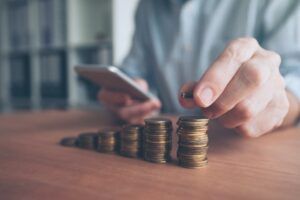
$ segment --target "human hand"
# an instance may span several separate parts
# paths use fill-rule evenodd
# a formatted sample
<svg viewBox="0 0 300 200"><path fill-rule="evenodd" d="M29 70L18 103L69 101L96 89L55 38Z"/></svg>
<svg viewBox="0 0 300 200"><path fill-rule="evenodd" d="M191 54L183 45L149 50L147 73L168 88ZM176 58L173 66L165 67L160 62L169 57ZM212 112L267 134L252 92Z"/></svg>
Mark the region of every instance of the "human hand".
<svg viewBox="0 0 300 200"><path fill-rule="evenodd" d="M211 119L215 119L226 128L233 128L238 132L249 137L257 137L281 125L289 109L289 103L283 78L278 70L282 59L277 53L263 49L254 38L240 38L231 42L208 69L199 81L185 84L179 92L193 91L193 99L185 99L179 96L179 100L182 106L187 108L200 107L205 115Z"/></svg>
<svg viewBox="0 0 300 200"><path fill-rule="evenodd" d="M112 112L120 119L130 123L136 124L143 123L144 118L152 115L161 108L161 102L157 99L153 99L143 102L137 101L131 98L128 94L120 92L112 91L104 88L99 91L97 98L101 102ZM135 79L136 83L145 91L148 91L148 85L146 81L142 79Z"/></svg>

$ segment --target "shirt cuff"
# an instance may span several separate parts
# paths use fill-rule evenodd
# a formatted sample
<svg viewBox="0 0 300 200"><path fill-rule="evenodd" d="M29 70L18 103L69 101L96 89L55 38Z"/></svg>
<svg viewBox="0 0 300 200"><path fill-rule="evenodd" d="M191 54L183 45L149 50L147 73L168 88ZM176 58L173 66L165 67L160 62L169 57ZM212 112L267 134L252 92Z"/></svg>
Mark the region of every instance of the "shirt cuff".
<svg viewBox="0 0 300 200"><path fill-rule="evenodd" d="M289 74L284 77L286 86L287 89L295 95L298 99L300 102L300 78L297 76L293 74Z"/></svg>

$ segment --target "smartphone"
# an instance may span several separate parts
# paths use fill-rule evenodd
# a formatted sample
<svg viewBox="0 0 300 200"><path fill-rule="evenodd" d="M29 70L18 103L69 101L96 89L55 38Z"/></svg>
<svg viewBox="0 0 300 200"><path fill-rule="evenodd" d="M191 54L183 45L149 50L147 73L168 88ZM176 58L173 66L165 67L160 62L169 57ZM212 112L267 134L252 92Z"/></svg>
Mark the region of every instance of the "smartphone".
<svg viewBox="0 0 300 200"><path fill-rule="evenodd" d="M137 85L135 81L117 68L118 67L111 66L87 65L79 65L74 67L77 74L89 80L95 84L102 87L113 91L126 93L132 97L133 99L141 101L146 101L151 99L155 97L150 93L145 92Z"/></svg>

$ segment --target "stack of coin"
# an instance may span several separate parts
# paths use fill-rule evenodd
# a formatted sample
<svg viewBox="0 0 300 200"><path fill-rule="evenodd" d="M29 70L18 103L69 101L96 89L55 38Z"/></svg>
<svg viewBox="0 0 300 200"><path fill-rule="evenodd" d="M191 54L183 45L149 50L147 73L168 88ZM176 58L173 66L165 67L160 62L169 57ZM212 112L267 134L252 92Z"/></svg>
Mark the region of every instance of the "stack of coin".
<svg viewBox="0 0 300 200"><path fill-rule="evenodd" d="M172 123L169 119L161 118L148 118L150 119L145 119L144 138L143 148L144 150L144 159L151 162L160 163L165 163L169 160L171 159L170 153L172 146Z"/></svg>
<svg viewBox="0 0 300 200"><path fill-rule="evenodd" d="M127 157L140 157L142 152L142 141L143 129L143 125L127 125L123 127L123 128L120 136L121 140L120 154Z"/></svg>
<svg viewBox="0 0 300 200"><path fill-rule="evenodd" d="M96 148L96 146L97 134L95 133L83 133L78 136L78 140L77 142L79 147L85 149L89 149L91 150Z"/></svg>
<svg viewBox="0 0 300 200"><path fill-rule="evenodd" d="M77 138L78 137L67 137L63 138L60 142L60 143L62 146L73 147L77 146L78 141Z"/></svg>
<svg viewBox="0 0 300 200"><path fill-rule="evenodd" d="M117 139L118 131L110 129L102 129L104 130L99 130L98 134L97 143L97 149L99 152L103 152L108 153L113 152L116 150L117 144Z"/></svg>
<svg viewBox="0 0 300 200"><path fill-rule="evenodd" d="M177 132L179 138L178 143L177 157L180 165L187 168L198 168L206 166L208 161L207 160L208 141L207 130L208 119L204 119L196 116L184 116L180 117L177 123L178 127Z"/></svg>

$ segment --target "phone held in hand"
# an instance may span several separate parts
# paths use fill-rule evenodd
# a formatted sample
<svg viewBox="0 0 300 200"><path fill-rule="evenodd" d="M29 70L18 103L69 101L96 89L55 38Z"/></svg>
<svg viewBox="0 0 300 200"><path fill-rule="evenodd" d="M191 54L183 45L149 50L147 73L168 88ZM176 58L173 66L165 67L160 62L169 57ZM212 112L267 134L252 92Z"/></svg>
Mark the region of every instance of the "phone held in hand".
<svg viewBox="0 0 300 200"><path fill-rule="evenodd" d="M155 97L150 93L144 91L137 85L135 81L116 67L112 66L90 65L76 65L75 68L76 73L84 78L88 79L89 80L95 84L109 90L125 93L129 95L134 99L141 101L146 101L151 99Z"/></svg>

